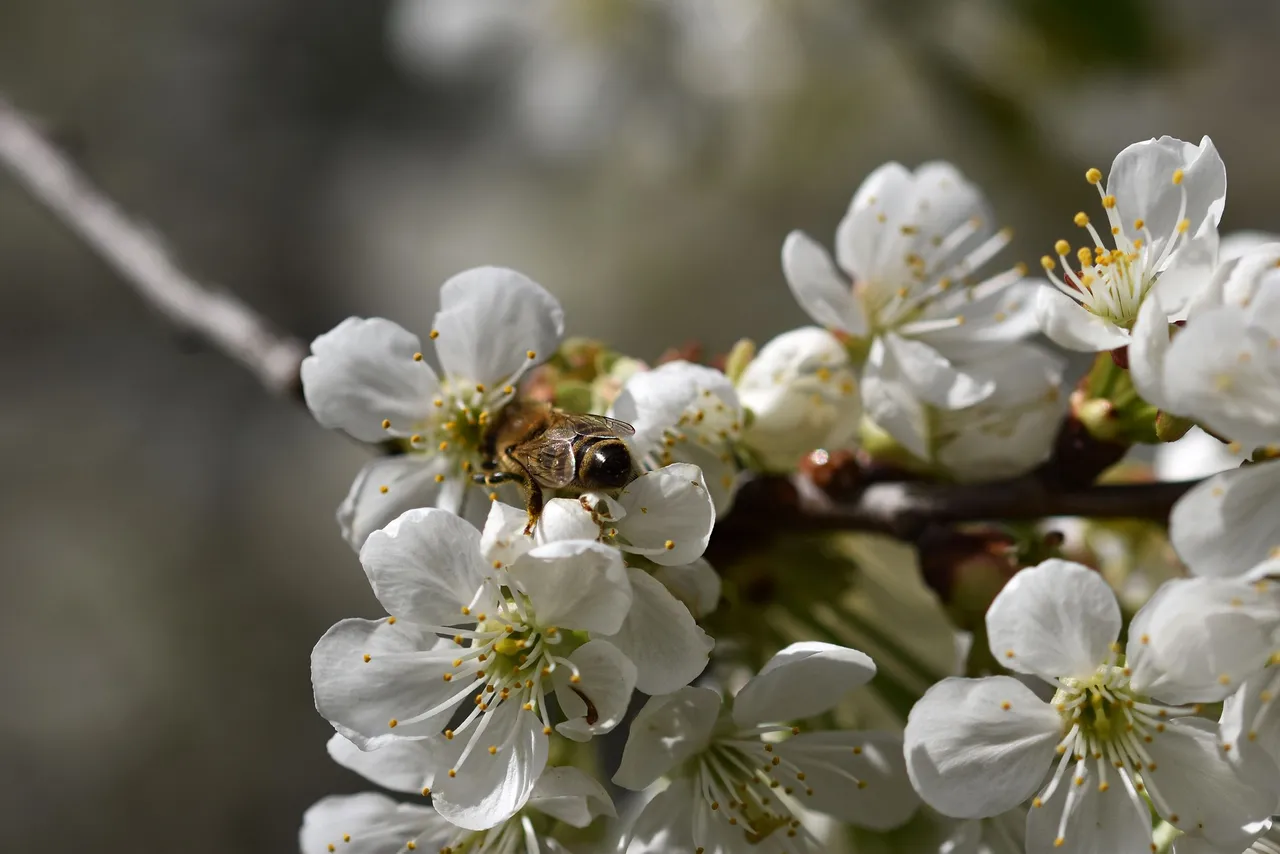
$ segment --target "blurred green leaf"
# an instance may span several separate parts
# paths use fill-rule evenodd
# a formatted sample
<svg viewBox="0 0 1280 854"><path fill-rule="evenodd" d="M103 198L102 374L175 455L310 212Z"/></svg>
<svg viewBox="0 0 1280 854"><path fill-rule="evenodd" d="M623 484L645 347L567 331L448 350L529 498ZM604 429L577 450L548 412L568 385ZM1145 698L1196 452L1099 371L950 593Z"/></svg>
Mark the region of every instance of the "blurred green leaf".
<svg viewBox="0 0 1280 854"><path fill-rule="evenodd" d="M1168 49L1169 34L1162 31L1154 6L1149 0L1004 0L1006 7L1027 26L1035 30L1053 54L1055 63L1064 62L1075 71L1086 65L1095 70L1152 70L1167 67L1173 55Z"/></svg>

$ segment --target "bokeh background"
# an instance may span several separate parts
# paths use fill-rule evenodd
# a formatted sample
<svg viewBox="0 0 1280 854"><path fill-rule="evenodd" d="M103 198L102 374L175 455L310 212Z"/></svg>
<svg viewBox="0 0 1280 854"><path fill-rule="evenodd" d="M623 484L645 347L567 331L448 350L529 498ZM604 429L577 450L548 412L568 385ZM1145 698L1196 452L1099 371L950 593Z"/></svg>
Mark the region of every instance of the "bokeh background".
<svg viewBox="0 0 1280 854"><path fill-rule="evenodd" d="M1278 4L1264 0L290 0L6 0L0 7L0 92L30 114L124 207L155 226L193 274L231 289L306 339L350 314L383 315L428 330L439 283L462 268L491 262L521 268L561 297L571 333L601 336L644 359L695 339L714 354L745 334L760 340L806 321L782 281L777 254L786 231L799 226L828 240L861 177L884 160L950 159L987 189L1001 218L1019 230L1008 260L1034 260L1096 196L1081 175L1132 141L1165 133L1193 140L1210 133L1228 164L1230 193L1224 227L1280 230ZM378 613L354 556L339 538L332 514L365 452L315 426L302 408L268 398L245 372L168 329L54 220L0 173L0 821L0 852L76 847L102 852L292 852L300 813L322 794L362 788L324 755L329 728L313 711L307 661L312 643L338 617Z"/></svg>

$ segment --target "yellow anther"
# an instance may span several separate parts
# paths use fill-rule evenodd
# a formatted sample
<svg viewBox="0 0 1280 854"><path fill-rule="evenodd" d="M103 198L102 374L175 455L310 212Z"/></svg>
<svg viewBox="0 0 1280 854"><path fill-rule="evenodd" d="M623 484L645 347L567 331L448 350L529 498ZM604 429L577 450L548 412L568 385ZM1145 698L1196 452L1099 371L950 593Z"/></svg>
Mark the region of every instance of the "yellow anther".
<svg viewBox="0 0 1280 854"><path fill-rule="evenodd" d="M527 358L531 360L535 359L537 354L535 350L530 349L526 353Z"/></svg>
<svg viewBox="0 0 1280 854"><path fill-rule="evenodd" d="M380 493L384 494L388 493L389 489L388 485L381 485L379 488Z"/></svg>
<svg viewBox="0 0 1280 854"><path fill-rule="evenodd" d="M1082 228L1088 225L1090 221L1088 215L1081 211L1076 213L1073 219L1075 225Z"/></svg>
<svg viewBox="0 0 1280 854"><path fill-rule="evenodd" d="M1114 225L1111 229L1111 234L1114 236L1118 236L1121 231L1120 227Z"/></svg>
<svg viewBox="0 0 1280 854"><path fill-rule="evenodd" d="M484 393L486 389L483 383L477 383L475 388L478 393Z"/></svg>
<svg viewBox="0 0 1280 854"><path fill-rule="evenodd" d="M547 736L551 735L553 729L549 726L544 726L543 731L543 735Z"/></svg>
<svg viewBox="0 0 1280 854"><path fill-rule="evenodd" d="M1092 262L1092 253L1088 247L1081 247L1076 254L1078 260L1082 266L1089 266Z"/></svg>
<svg viewBox="0 0 1280 854"><path fill-rule="evenodd" d="M511 395L514 391L513 386L509 385L505 385L502 390L504 394Z"/></svg>
<svg viewBox="0 0 1280 854"><path fill-rule="evenodd" d="M494 755L498 752L498 748L494 745L488 746L488 751L490 755Z"/></svg>
<svg viewBox="0 0 1280 854"><path fill-rule="evenodd" d="M1102 202L1104 208L1111 209L1115 207L1116 203L1116 197L1110 194L1103 197Z"/></svg>
<svg viewBox="0 0 1280 854"><path fill-rule="evenodd" d="M415 841L411 840L406 843L406 848L411 851L416 850L417 845Z"/></svg>
<svg viewBox="0 0 1280 854"><path fill-rule="evenodd" d="M667 550L673 550L675 546L674 540L666 540L663 547Z"/></svg>
<svg viewBox="0 0 1280 854"><path fill-rule="evenodd" d="M1085 174L1086 180L1091 184L1097 185L1102 180L1102 174L1098 168L1089 168Z"/></svg>
<svg viewBox="0 0 1280 854"><path fill-rule="evenodd" d="M444 474L436 474L434 477L434 481L437 483L443 483L446 479Z"/></svg>
<svg viewBox="0 0 1280 854"><path fill-rule="evenodd" d="M1011 703L1008 701L1003 701L1001 705L1002 710L1007 711L1011 710Z"/></svg>
<svg viewBox="0 0 1280 854"><path fill-rule="evenodd" d="M433 340L438 338L439 334L438 330L432 329L429 334L429 337Z"/></svg>
<svg viewBox="0 0 1280 854"><path fill-rule="evenodd" d="M1179 185L1183 182L1184 176L1184 172L1182 168L1178 168L1173 172L1172 181L1173 185Z"/></svg>
<svg viewBox="0 0 1280 854"><path fill-rule="evenodd" d="M448 449L449 445L448 441L440 441L438 448L441 451L445 451Z"/></svg>
<svg viewBox="0 0 1280 854"><path fill-rule="evenodd" d="M393 718L389 720L388 725L391 728L395 728L398 724L398 719Z"/></svg>
<svg viewBox="0 0 1280 854"><path fill-rule="evenodd" d="M365 663L369 663L371 660L371 655L367 653L365 653L362 657L362 658Z"/></svg>
<svg viewBox="0 0 1280 854"><path fill-rule="evenodd" d="M394 616L389 616L388 619L388 624L390 625L394 625L398 619Z"/></svg>
<svg viewBox="0 0 1280 854"><path fill-rule="evenodd" d="M438 408L443 407L444 403L443 399L439 398L436 398L432 401L434 406Z"/></svg>
<svg viewBox="0 0 1280 854"><path fill-rule="evenodd" d="M445 672L442 677L443 681L448 682L452 682L453 674L449 672Z"/></svg>
<svg viewBox="0 0 1280 854"><path fill-rule="evenodd" d="M344 844L345 843L349 843L351 839L351 838L350 834L345 834L344 832L343 837Z"/></svg>
<svg viewBox="0 0 1280 854"><path fill-rule="evenodd" d="M383 429L389 429L391 425L391 421L388 419L382 419L381 425Z"/></svg>
<svg viewBox="0 0 1280 854"><path fill-rule="evenodd" d="M1055 242L1054 247L1056 253L1061 256L1067 255L1070 251L1070 244L1065 240L1060 239Z"/></svg>
<svg viewBox="0 0 1280 854"><path fill-rule="evenodd" d="M1134 227L1138 230L1142 230L1145 226L1145 221L1143 218L1139 218L1134 221Z"/></svg>
<svg viewBox="0 0 1280 854"><path fill-rule="evenodd" d="M417 444L422 441L422 437L418 434L413 434L410 438L411 444Z"/></svg>
<svg viewBox="0 0 1280 854"><path fill-rule="evenodd" d="M456 769L451 768L448 772L448 776L451 778L455 778L457 775Z"/></svg>
<svg viewBox="0 0 1280 854"><path fill-rule="evenodd" d="M423 354L420 352L416 352L413 357L414 362L419 362L423 360Z"/></svg>
<svg viewBox="0 0 1280 854"><path fill-rule="evenodd" d="M1049 256L1046 255L1041 257L1041 266L1047 271L1053 270L1057 263Z"/></svg>
<svg viewBox="0 0 1280 854"><path fill-rule="evenodd" d="M431 795L431 788L428 786L422 788L421 793L423 797Z"/></svg>
<svg viewBox="0 0 1280 854"><path fill-rule="evenodd" d="M464 615L470 615L472 610L467 606L461 606L461 613Z"/></svg>
<svg viewBox="0 0 1280 854"><path fill-rule="evenodd" d="M454 737L454 731L450 729L446 729L443 733L447 740L452 740Z"/></svg>
<svg viewBox="0 0 1280 854"><path fill-rule="evenodd" d="M1181 234L1185 234L1189 230L1190 222L1188 219L1184 219L1177 223L1177 231Z"/></svg>
<svg viewBox="0 0 1280 854"><path fill-rule="evenodd" d="M1054 847L1062 847L1065 843L1065 839L1062 837L1057 837L1054 841Z"/></svg>

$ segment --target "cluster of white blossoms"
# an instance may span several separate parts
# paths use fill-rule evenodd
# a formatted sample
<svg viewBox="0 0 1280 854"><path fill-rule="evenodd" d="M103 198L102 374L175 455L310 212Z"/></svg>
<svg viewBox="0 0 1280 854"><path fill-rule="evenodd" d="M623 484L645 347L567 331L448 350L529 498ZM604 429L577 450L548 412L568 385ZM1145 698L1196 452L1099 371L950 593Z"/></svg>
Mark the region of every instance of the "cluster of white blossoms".
<svg viewBox="0 0 1280 854"><path fill-rule="evenodd" d="M561 306L545 289L513 270L480 267L446 281L425 356L421 339L388 320L350 318L316 340L301 370L307 403L319 422L385 451L359 473L337 517L385 615L341 620L315 644L310 666L317 711L334 726L329 755L386 791L323 798L306 813L300 835L303 854L578 852L714 854L884 850L938 854L1068 852L1079 854L1278 854L1280 844L1280 624L1280 420L1280 243L1258 241L1220 261L1217 228L1225 203L1225 169L1213 146L1163 138L1126 147L1107 176L1092 168L1107 225L1076 215L1092 244L1076 251L1060 240L1039 283L1021 265L980 273L1008 242L979 191L949 164L883 165L862 183L836 233L835 259L802 232L785 238L781 268L795 297L817 324L733 348L722 370L684 360L650 366L595 345L565 342ZM757 517L731 530L768 533L714 568L705 557L717 525L747 503L744 483L798 475L804 462L849 450L908 479L973 483L1022 478L1050 457L1067 409L1087 429L1075 399L1089 397L1148 433L1197 425L1222 445L1229 468L1186 491L1169 516L1169 540L1188 575L1163 583L1130 615L1097 569L1042 552L1012 566L985 607L977 654L961 639L962 661L949 677L905 660L911 679L889 677L847 640L863 636L903 667L914 625L841 631L838 584L827 577L807 591L806 568L768 549L788 533ZM1029 339L1039 331L1062 347L1100 354L1076 395L1064 394L1065 359Z"/></svg>

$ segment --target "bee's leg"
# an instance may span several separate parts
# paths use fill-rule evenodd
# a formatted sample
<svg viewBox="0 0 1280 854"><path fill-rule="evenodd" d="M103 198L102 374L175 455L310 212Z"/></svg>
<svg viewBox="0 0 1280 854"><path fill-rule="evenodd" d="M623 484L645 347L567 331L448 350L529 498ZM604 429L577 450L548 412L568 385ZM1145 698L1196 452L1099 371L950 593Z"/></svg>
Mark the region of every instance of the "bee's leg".
<svg viewBox="0 0 1280 854"><path fill-rule="evenodd" d="M540 485L532 477L526 481L526 496L528 519L523 535L530 536L542 512L544 504L544 496Z"/></svg>

